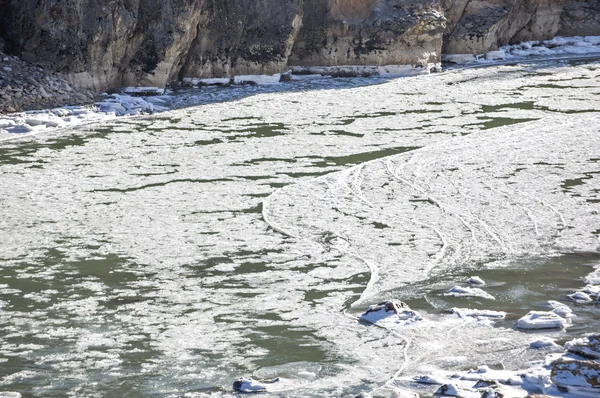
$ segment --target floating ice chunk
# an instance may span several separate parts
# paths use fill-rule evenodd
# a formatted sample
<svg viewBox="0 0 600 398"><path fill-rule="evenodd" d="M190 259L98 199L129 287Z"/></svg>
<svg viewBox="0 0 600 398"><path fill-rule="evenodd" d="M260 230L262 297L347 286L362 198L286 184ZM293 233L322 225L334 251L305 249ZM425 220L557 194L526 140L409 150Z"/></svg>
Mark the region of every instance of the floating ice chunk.
<svg viewBox="0 0 600 398"><path fill-rule="evenodd" d="M373 324L390 326L395 325L405 325L413 323L422 319L421 315L417 312L410 309L407 304L396 300L390 300L369 307L366 312L361 315L360 319Z"/></svg>
<svg viewBox="0 0 600 398"><path fill-rule="evenodd" d="M22 396L20 393L16 392L8 392L0 391L0 398L21 398Z"/></svg>
<svg viewBox="0 0 600 398"><path fill-rule="evenodd" d="M600 359L600 334L595 334L583 338L575 339L565 344L565 348L569 351L585 357L588 357L596 359Z"/></svg>
<svg viewBox="0 0 600 398"><path fill-rule="evenodd" d="M280 82L281 78L281 74L275 74L273 75L240 75L234 77L234 83L236 84L251 83L259 85L276 84Z"/></svg>
<svg viewBox="0 0 600 398"><path fill-rule="evenodd" d="M468 287L455 286L449 290L446 294L447 295L461 297L479 297L494 300L496 299L491 295L481 289Z"/></svg>
<svg viewBox="0 0 600 398"><path fill-rule="evenodd" d="M372 398L372 395L370 393L366 392L362 392L358 394L354 397L357 398Z"/></svg>
<svg viewBox="0 0 600 398"><path fill-rule="evenodd" d="M567 326L567 320L564 318L552 312L540 311L530 311L528 314L518 320L517 327L523 329L540 329L559 328L563 328Z"/></svg>
<svg viewBox="0 0 600 398"><path fill-rule="evenodd" d="M593 272L585 277L585 283L589 285L600 285L600 268L598 268Z"/></svg>
<svg viewBox="0 0 600 398"><path fill-rule="evenodd" d="M596 45L600 45L600 36L586 36L585 38L584 36L584 41L591 44Z"/></svg>
<svg viewBox="0 0 600 398"><path fill-rule="evenodd" d="M485 281L478 276L471 276L466 282L471 285L478 285L483 286L487 283Z"/></svg>
<svg viewBox="0 0 600 398"><path fill-rule="evenodd" d="M316 373L308 371L301 371L299 372L298 373L298 377L308 381L312 381L316 380L317 376Z"/></svg>
<svg viewBox="0 0 600 398"><path fill-rule="evenodd" d="M203 86L222 85L226 85L231 83L232 79L229 77L222 77L220 78L182 78L183 82L196 86L197 85Z"/></svg>
<svg viewBox="0 0 600 398"><path fill-rule="evenodd" d="M396 389L391 393L390 398L419 398L420 396L419 394L409 391L397 389Z"/></svg>
<svg viewBox="0 0 600 398"><path fill-rule="evenodd" d="M586 389L584 391L595 395L586 395L582 394L578 396L600 396L600 363L594 361L578 360L567 360L561 359L551 364L551 378L554 383L560 387L566 388L571 392L574 386L577 391L581 388Z"/></svg>
<svg viewBox="0 0 600 398"><path fill-rule="evenodd" d="M121 91L126 94L130 95L139 96L149 96L160 95L164 94L164 88L154 87L124 87Z"/></svg>
<svg viewBox="0 0 600 398"><path fill-rule="evenodd" d="M554 339L552 339L548 337L542 337L530 343L530 348L534 349L555 348L560 347L559 345L555 343Z"/></svg>
<svg viewBox="0 0 600 398"><path fill-rule="evenodd" d="M583 303L589 303L593 301L593 299L587 293L580 291L579 291L567 296L574 301L574 302L582 304Z"/></svg>
<svg viewBox="0 0 600 398"><path fill-rule="evenodd" d="M501 311L483 310L472 309L462 308L453 308L449 311L455 314L463 319L471 319L478 323L491 324L495 321L506 318L506 313Z"/></svg>
<svg viewBox="0 0 600 398"><path fill-rule="evenodd" d="M444 54L441 59L445 62L452 63L460 65L466 64L475 63L477 60L476 56L472 54Z"/></svg>
<svg viewBox="0 0 600 398"><path fill-rule="evenodd" d="M442 376L443 377L439 377L428 375L424 375L426 376L420 376L414 377L414 381L421 384L440 384L438 385L448 384L449 382L447 378Z"/></svg>
<svg viewBox="0 0 600 398"><path fill-rule="evenodd" d="M499 50L497 51L491 51L486 54L486 60L501 60L505 59L506 55L504 51L503 50Z"/></svg>
<svg viewBox="0 0 600 398"><path fill-rule="evenodd" d="M586 293L592 297L596 297L600 296L600 286L589 284L591 285L587 285L581 290L585 293Z"/></svg>
<svg viewBox="0 0 600 398"><path fill-rule="evenodd" d="M551 311L552 312L562 317L563 318L569 318L573 316L571 308L570 308L566 306L562 306L557 308L556 308Z"/></svg>
<svg viewBox="0 0 600 398"><path fill-rule="evenodd" d="M233 390L237 392L248 393L254 393L267 392L267 388L266 384L260 382L250 378L240 378L233 383Z"/></svg>
<svg viewBox="0 0 600 398"><path fill-rule="evenodd" d="M483 379L489 381L496 381L500 383L511 385L522 385L522 378L515 373L515 372L503 370L494 370L485 365L479 367L475 370L470 370L466 373L460 374L460 379L463 380L478 381Z"/></svg>
<svg viewBox="0 0 600 398"><path fill-rule="evenodd" d="M459 388L456 384L452 383L448 383L441 386L434 394L436 396L451 396L465 398L479 398L480 396L479 392L472 390L467 390L463 388Z"/></svg>

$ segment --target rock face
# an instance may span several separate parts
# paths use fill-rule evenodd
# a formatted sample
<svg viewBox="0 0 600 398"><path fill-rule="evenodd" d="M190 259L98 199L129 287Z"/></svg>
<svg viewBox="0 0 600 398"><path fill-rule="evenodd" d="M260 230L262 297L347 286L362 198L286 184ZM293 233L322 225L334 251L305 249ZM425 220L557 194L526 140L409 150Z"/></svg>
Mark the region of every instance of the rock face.
<svg viewBox="0 0 600 398"><path fill-rule="evenodd" d="M421 6L427 0L413 0L410 6L399 0L259 0L251 2L244 0L126 0L0 0L0 36L4 43L5 51L47 69L65 73L74 84L99 91L126 86L164 86L168 81L185 77L200 78L255 74L275 74L286 70L290 62L302 65L375 65L398 64L420 65L439 61L444 18L431 7Z"/></svg>
<svg viewBox="0 0 600 398"><path fill-rule="evenodd" d="M253 74L277 74L292 66L403 65L423 66L439 62L442 49L446 53L467 54L484 53L505 44L525 40L548 39L558 33L565 35L600 35L600 3L596 0L254 0L0 0L0 50L49 71L62 73L74 86L99 91L128 86L163 86L169 81L184 78L226 77Z"/></svg>
<svg viewBox="0 0 600 398"><path fill-rule="evenodd" d="M448 29L445 34L443 52L451 54L476 54L494 50L503 45L523 41L549 39L555 36L558 31L564 0L442 0L442 7L448 20Z"/></svg>
<svg viewBox="0 0 600 398"><path fill-rule="evenodd" d="M600 2L596 0L566 0L564 3L564 10L561 17L558 34L563 36L588 35L600 35Z"/></svg>
<svg viewBox="0 0 600 398"><path fill-rule="evenodd" d="M433 7L425 6L420 2L381 0L336 0L332 1L320 0L306 0L304 8L304 23L292 50L289 63L298 66L376 65L410 65L422 67L432 63L440 62L440 52L442 36L445 28L445 18Z"/></svg>

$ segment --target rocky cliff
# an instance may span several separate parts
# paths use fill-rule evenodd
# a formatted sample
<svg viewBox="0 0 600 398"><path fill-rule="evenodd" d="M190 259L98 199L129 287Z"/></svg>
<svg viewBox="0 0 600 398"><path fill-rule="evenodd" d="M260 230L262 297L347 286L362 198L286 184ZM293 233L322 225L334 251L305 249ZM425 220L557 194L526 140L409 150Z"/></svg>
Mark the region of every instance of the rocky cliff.
<svg viewBox="0 0 600 398"><path fill-rule="evenodd" d="M439 61L442 50L448 53L482 53L512 42L550 38L556 34L571 35L600 35L600 2L595 0L242 0L0 0L0 50L47 70L57 72L74 86L99 91L126 86L163 86L169 81L187 77L217 77L253 74L277 74L292 66L380 65L399 64L422 66Z"/></svg>

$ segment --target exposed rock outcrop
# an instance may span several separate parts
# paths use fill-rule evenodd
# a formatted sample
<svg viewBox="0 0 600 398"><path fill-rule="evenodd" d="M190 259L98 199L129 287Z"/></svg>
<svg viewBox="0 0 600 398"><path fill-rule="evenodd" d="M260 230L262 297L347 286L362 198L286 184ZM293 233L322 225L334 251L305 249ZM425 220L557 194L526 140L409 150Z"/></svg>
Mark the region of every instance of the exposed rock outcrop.
<svg viewBox="0 0 600 398"><path fill-rule="evenodd" d="M305 66L370 65L410 65L422 67L432 63L440 62L440 51L446 18L433 7L423 5L424 2L416 2L381 0L337 0L333 1L315 0L307 0L305 4L304 23L292 51L289 61L290 65Z"/></svg>
<svg viewBox="0 0 600 398"><path fill-rule="evenodd" d="M66 104L73 105L81 105L93 102L96 96L91 90L74 87L59 73L54 73L31 65L14 56L9 56L0 51L0 113L8 113L31 109L52 108Z"/></svg>
<svg viewBox="0 0 600 398"><path fill-rule="evenodd" d="M557 34L564 36L589 35L600 35L600 2L596 0L565 0L563 14L562 12L559 28Z"/></svg>
<svg viewBox="0 0 600 398"><path fill-rule="evenodd" d="M564 0L442 0L442 7L448 21L448 29L445 34L443 52L451 54L480 54L492 50L496 50L499 46L522 41L550 39L555 36L558 31Z"/></svg>

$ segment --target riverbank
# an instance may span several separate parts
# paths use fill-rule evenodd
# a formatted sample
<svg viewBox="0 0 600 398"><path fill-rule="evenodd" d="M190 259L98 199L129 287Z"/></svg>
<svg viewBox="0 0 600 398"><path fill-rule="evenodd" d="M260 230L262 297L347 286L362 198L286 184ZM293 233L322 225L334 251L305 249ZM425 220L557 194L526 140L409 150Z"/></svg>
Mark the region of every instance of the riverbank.
<svg viewBox="0 0 600 398"><path fill-rule="evenodd" d="M70 84L63 76L28 63L15 56L8 55L0 51L0 114L4 114L34 110L54 108L68 105L70 106L91 104L98 98L97 94L90 90L82 89Z"/></svg>

